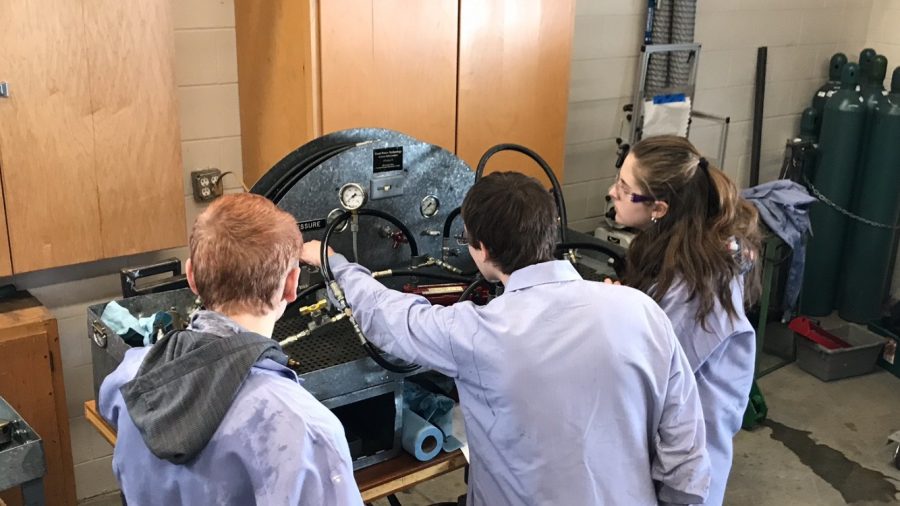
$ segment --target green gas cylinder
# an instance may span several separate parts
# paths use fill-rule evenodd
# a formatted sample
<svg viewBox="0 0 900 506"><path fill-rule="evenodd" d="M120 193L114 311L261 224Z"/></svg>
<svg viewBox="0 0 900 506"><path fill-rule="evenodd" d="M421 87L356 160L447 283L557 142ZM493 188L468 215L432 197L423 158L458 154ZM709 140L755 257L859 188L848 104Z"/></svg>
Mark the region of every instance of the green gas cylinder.
<svg viewBox="0 0 900 506"><path fill-rule="evenodd" d="M853 212L863 218L877 223L895 225L900 217L900 108L900 66L893 71L890 93L880 101L874 111L870 137L866 147L866 164L857 177L856 190L859 196L857 205ZM842 284L838 298L839 315L846 320L856 322L866 322L879 318L886 285L890 279L889 267L892 259L895 230L850 220L843 261Z"/></svg>
<svg viewBox="0 0 900 506"><path fill-rule="evenodd" d="M815 176L816 160L816 151L815 146L817 142L819 128L821 123L820 118L814 108L808 107L802 112L798 137L791 140L792 145L799 147L799 151L794 149L794 156L800 156L800 169L808 178L813 179ZM803 181L794 177L790 178L797 181Z"/></svg>
<svg viewBox="0 0 900 506"><path fill-rule="evenodd" d="M866 118L863 129L861 146L857 166L861 171L866 165L866 160L868 153L867 144L870 137L876 109L879 103L885 99L886 94L883 84L887 69L887 58L882 55L876 55L868 64L868 78L866 84L859 87L864 102ZM850 207L855 208L860 197L860 192L854 192Z"/></svg>
<svg viewBox="0 0 900 506"><path fill-rule="evenodd" d="M818 89L813 98L812 105L817 115L818 120L815 126L815 133L817 139L820 128L821 119L824 112L824 108L829 92L837 91L840 87L841 72L843 67L847 62L847 56L843 53L836 53L831 57L829 65L829 76L827 81Z"/></svg>
<svg viewBox="0 0 900 506"><path fill-rule="evenodd" d="M865 48L860 52L859 59L859 84L861 88L869 83L870 67L873 60L877 55L877 52L871 48Z"/></svg>
<svg viewBox="0 0 900 506"><path fill-rule="evenodd" d="M819 130L820 122L820 117L816 110L812 107L807 107L801 115L800 128L798 138L802 141L806 141L815 142L817 138L817 131Z"/></svg>
<svg viewBox="0 0 900 506"><path fill-rule="evenodd" d="M857 159L865 120L865 111L862 97L857 90L859 66L849 62L842 70L841 88L830 97L826 104L819 139L819 149L817 167L810 191L821 199L810 206L812 236L808 244L801 300L801 313L812 316L823 316L829 314L835 306L842 247L846 230L846 216L831 206L822 201L823 197L845 210L850 204Z"/></svg>

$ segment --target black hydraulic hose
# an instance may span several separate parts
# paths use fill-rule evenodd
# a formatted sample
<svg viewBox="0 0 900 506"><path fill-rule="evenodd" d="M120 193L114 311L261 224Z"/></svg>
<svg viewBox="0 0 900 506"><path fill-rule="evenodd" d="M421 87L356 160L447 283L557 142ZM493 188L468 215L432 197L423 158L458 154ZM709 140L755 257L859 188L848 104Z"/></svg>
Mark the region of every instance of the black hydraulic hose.
<svg viewBox="0 0 900 506"><path fill-rule="evenodd" d="M449 213L444 223L443 228L443 239L449 239L451 230L452 224L456 217L460 215L461 211L461 207L457 207Z"/></svg>
<svg viewBox="0 0 900 506"><path fill-rule="evenodd" d="M381 353L372 343L367 341L363 346L364 349L371 359L384 369L393 372L401 374L406 374L418 370L421 366L413 363L409 363L402 365L393 363L384 358Z"/></svg>
<svg viewBox="0 0 900 506"><path fill-rule="evenodd" d="M351 217L352 213L348 211L342 211L326 228L321 245L320 254L321 254L322 272L325 279L326 283L334 280L333 274L330 267L327 256L327 246L333 231ZM407 239L410 250L413 257L418 256L418 248L414 237L410 230L397 218L385 212L372 209L358 209L356 214L378 217L390 222L398 228L404 235Z"/></svg>
<svg viewBox="0 0 900 506"><path fill-rule="evenodd" d="M557 252L562 252L573 249L586 249L595 251L607 255L612 261L613 268L617 275L621 276L624 272L625 262L625 258L621 256L621 252L616 251L609 247L604 245L587 242L574 242L570 243L563 243L555 245Z"/></svg>
<svg viewBox="0 0 900 506"><path fill-rule="evenodd" d="M328 243L333 232L345 221L351 217L351 212L345 211L338 216L326 227L320 249L321 269L325 284L329 284L335 281L328 257ZM394 364L385 359L381 354L361 333L361 329L354 323L360 333L360 337L364 339L363 348L373 361L386 370L401 374L406 374L421 368L416 364ZM413 257L418 255L417 246L413 237L406 226L396 218L386 213L367 209L359 209L357 213L382 217L397 226L406 235Z"/></svg>
<svg viewBox="0 0 900 506"><path fill-rule="evenodd" d="M488 282L479 274L475 280L463 291L458 300L458 302L462 302L469 299L469 298L474 292L477 287L482 284Z"/></svg>
<svg viewBox="0 0 900 506"><path fill-rule="evenodd" d="M510 143L496 145L485 152L482 156L477 166L475 177L476 183L482 176L486 165L489 159L498 152L505 151L515 151L523 154L529 157L539 165L547 176L551 183L557 207L560 223L559 233L561 243L567 242L567 218L565 202L561 186L558 180L547 162L539 155L534 151L524 146Z"/></svg>
<svg viewBox="0 0 900 506"><path fill-rule="evenodd" d="M303 177L313 169L332 157L359 144L355 143L341 143L315 152L309 156L300 160L295 163L270 186L262 195L268 198L277 204L293 187L299 179Z"/></svg>
<svg viewBox="0 0 900 506"><path fill-rule="evenodd" d="M461 213L461 207L458 207L450 212L444 222L442 238L443 238L445 251L449 248L448 242L450 238L450 234L453 222ZM472 271L467 271L462 273L463 277L470 278L480 272L476 269Z"/></svg>

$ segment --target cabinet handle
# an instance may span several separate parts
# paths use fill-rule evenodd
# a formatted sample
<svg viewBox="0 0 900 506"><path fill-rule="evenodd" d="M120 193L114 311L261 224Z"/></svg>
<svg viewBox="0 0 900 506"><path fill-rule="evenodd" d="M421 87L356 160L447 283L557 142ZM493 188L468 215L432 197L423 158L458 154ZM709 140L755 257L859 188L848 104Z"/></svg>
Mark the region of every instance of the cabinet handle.
<svg viewBox="0 0 900 506"><path fill-rule="evenodd" d="M3 81L1 82L0 83L0 98L9 98L9 86L7 82Z"/></svg>

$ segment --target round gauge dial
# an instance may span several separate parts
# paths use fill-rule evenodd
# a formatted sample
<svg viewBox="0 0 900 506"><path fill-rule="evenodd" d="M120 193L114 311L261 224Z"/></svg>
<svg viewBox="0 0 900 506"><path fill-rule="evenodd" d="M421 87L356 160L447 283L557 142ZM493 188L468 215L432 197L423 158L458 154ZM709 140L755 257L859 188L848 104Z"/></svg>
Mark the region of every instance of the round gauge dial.
<svg viewBox="0 0 900 506"><path fill-rule="evenodd" d="M341 205L346 209L352 211L360 208L367 202L367 194L364 188L360 185L356 183L348 183L341 187L339 191L339 197Z"/></svg>
<svg viewBox="0 0 900 506"><path fill-rule="evenodd" d="M345 212L339 208L335 208L327 215L326 220L326 224L330 224L339 216ZM348 227L350 220L348 219L343 222L340 226L338 226L335 232L340 233L344 232Z"/></svg>
<svg viewBox="0 0 900 506"><path fill-rule="evenodd" d="M436 215L440 207L440 203L438 198L433 195L428 195L422 199L420 206L420 211L422 215L427 218L434 217L432 216Z"/></svg>

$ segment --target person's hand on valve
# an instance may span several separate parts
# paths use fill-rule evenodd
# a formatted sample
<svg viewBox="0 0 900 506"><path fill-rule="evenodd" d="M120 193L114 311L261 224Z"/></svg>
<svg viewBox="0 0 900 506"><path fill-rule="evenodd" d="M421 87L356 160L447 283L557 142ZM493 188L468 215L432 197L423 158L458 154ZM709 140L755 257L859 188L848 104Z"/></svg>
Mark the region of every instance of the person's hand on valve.
<svg viewBox="0 0 900 506"><path fill-rule="evenodd" d="M305 265L321 267L321 241L315 240L304 242L300 254L300 264ZM328 256L332 255L336 252L330 247L328 249Z"/></svg>

